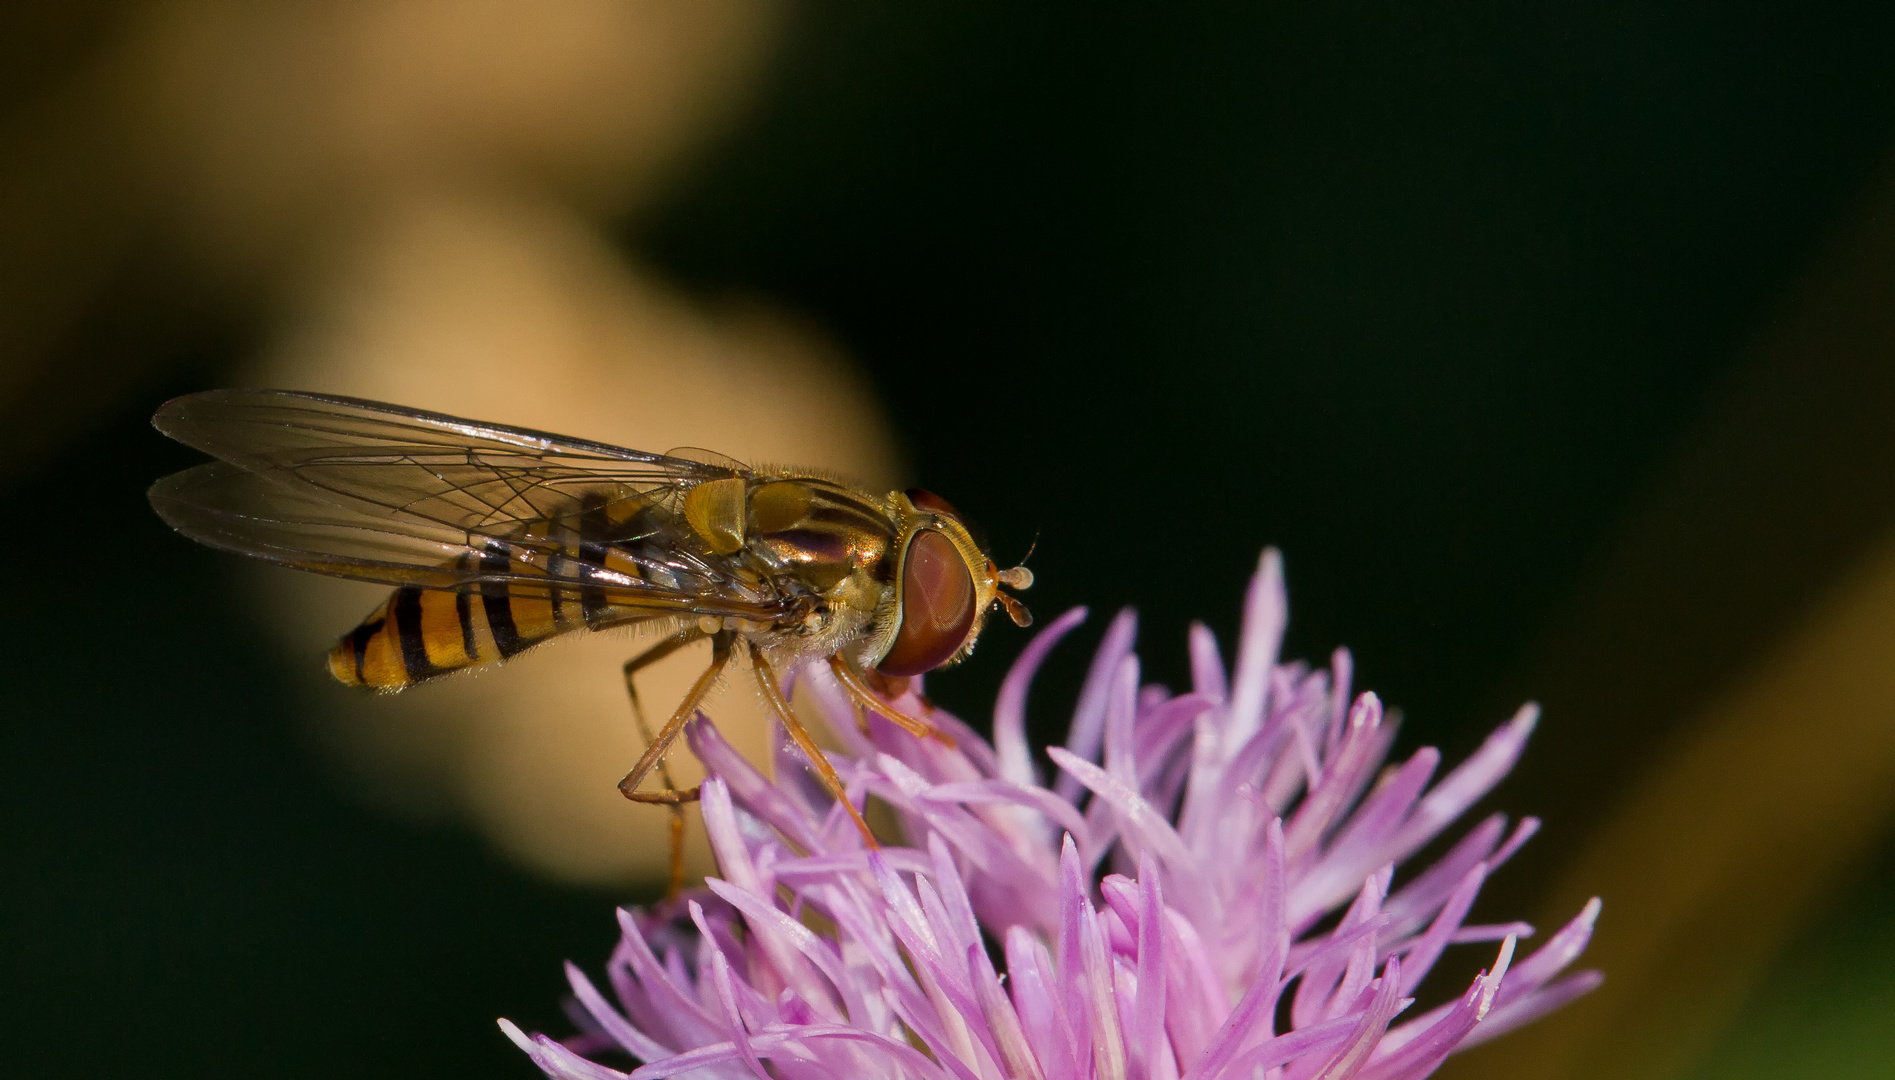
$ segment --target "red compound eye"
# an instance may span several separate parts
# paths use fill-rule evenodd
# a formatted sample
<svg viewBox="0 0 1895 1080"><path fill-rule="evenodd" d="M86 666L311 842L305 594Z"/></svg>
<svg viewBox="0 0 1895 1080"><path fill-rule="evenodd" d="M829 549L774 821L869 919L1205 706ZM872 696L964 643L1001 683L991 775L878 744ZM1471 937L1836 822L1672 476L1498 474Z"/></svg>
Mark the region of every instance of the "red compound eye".
<svg viewBox="0 0 1895 1080"><path fill-rule="evenodd" d="M902 620L893 645L876 669L891 676L917 676L940 666L958 651L975 622L975 589L966 563L953 543L938 531L924 529L915 533L904 553L900 579Z"/></svg>
<svg viewBox="0 0 1895 1080"><path fill-rule="evenodd" d="M926 512L949 516L958 521L962 519L958 511L946 500L940 496L923 488L908 489L905 494L916 509Z"/></svg>

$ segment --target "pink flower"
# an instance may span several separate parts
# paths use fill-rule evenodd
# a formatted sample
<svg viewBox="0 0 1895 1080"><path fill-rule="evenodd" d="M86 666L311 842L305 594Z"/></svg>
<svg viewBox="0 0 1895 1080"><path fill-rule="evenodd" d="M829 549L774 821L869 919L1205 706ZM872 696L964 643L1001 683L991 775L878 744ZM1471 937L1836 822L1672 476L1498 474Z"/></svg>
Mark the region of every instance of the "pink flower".
<svg viewBox="0 0 1895 1080"><path fill-rule="evenodd" d="M779 751L773 782L734 752L705 718L694 722L690 743L707 768L702 811L722 876L662 911L620 913L624 935L606 970L615 1002L569 964L581 1036L564 1043L501 1026L551 1078L599 1080L627 1075L583 1055L614 1051L644 1062L629 1075L796 1079L841 1076L911 1076L942 1080L1219 1080L1406 1080L1431 1074L1449 1053L1499 1035L1597 986L1596 971L1559 976L1587 945L1598 900L1517 964L1514 945L1531 927L1464 922L1484 879L1534 833L1538 822L1493 815L1466 830L1434 863L1395 882L1395 868L1437 837L1511 769L1535 723L1536 709L1524 707L1470 758L1436 781L1439 753L1428 747L1384 771L1394 733L1373 693L1351 698L1349 654L1338 651L1327 670L1278 661L1287 610L1278 555L1267 551L1246 596L1242 631L1230 670L1206 627L1190 631L1191 693L1141 683L1130 611L1115 618L1094 658L1065 746L1049 751L1059 776L1047 787L1025 740L1025 691L1048 652L1085 617L1075 609L1036 636L1008 674L995 707L993 744L940 710L928 715L955 743L916 739L877 716L858 730L846 698L821 666L795 673L819 699L846 751L833 757L855 800L871 795L893 809L911 846L870 850L792 750ZM1497 959L1456 998L1411 1018L1412 995L1448 945L1499 941ZM918 715L927 707L912 696L892 704Z"/></svg>

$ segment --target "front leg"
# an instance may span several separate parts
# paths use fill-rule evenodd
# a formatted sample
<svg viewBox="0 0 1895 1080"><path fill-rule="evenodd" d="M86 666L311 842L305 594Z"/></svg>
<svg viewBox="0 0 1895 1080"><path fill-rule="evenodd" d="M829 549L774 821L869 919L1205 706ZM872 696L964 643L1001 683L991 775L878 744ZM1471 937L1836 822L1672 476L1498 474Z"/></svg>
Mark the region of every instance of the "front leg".
<svg viewBox="0 0 1895 1080"><path fill-rule="evenodd" d="M905 714L874 694L861 677L839 654L830 658L829 663L838 681L858 708L865 708L887 718L919 738L932 738L950 748L956 746L951 737L934 726Z"/></svg>

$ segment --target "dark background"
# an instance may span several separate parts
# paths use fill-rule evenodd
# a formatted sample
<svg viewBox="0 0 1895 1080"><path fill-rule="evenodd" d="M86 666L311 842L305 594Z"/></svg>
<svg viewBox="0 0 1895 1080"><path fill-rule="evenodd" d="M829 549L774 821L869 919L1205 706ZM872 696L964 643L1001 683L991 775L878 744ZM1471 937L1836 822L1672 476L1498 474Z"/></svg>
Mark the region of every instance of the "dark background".
<svg viewBox="0 0 1895 1080"><path fill-rule="evenodd" d="M1229 641L1244 581L1266 542L1285 551L1292 599L1291 655L1354 649L1361 681L1406 711L1404 738L1462 754L1511 709L1530 645L1571 597L1634 501L1739 367L1744 348L1886 164L1895 128L1895 14L1784 4L1321 5L1264 12L1232 4L1154 13L983 5L815 7L800 15L756 113L661 209L622 238L695 289L763 294L807 312L846 344L886 400L920 482L952 498L1010 558L1037 538L1035 610L1139 604L1149 671L1181 682L1185 622L1202 616ZM209 386L252 345L248 326L168 307L161 268L127 273L65 349L72 358L142 348L182 356L187 374L5 490L14 522L11 642L0 654L5 773L0 778L0 946L7 1073L22 1076L533 1076L490 1023L495 1015L558 1032L562 957L597 968L614 935L607 897L533 882L462 830L394 823L350 801L301 745L283 659L253 640L226 561L169 536L144 507L143 487L192 458L145 426L164 394ZM1884 869L1836 900L1809 964L1887 942L1895 886ZM977 718L1024 635L1000 625L970 666L931 684L937 697ZM1502 803L1577 821L1615 794L1623 775L1595 764L1552 805L1515 783ZM1035 693L1036 716L1054 735L1084 661L1070 648ZM1613 734L1609 721L1557 713L1548 722Z"/></svg>

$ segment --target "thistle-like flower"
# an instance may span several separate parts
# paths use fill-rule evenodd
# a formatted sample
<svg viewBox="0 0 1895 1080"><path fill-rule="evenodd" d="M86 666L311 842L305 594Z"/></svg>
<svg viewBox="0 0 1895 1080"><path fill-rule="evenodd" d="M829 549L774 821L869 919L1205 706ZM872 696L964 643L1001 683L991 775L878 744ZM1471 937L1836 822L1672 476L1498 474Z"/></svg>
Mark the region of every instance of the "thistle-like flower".
<svg viewBox="0 0 1895 1080"><path fill-rule="evenodd" d="M1048 652L1085 617L1076 609L1038 634L1007 675L994 710L992 744L940 709L926 714L952 741L919 740L877 716L858 717L825 668L794 672L821 703L845 749L834 760L856 801L872 795L894 811L908 845L871 850L792 750L779 753L773 782L732 750L706 718L694 721L690 744L706 766L702 812L721 874L699 891L651 912L620 911L623 938L605 971L617 1003L569 964L579 1036L563 1043L501 1025L551 1078L605 1080L627 1075L585 1056L617 1052L642 1062L631 1077L707 1076L792 1080L871 1075L949 1080L1220 1080L1407 1080L1428 1075L1451 1053L1517 1026L1597 986L1596 971L1558 976L1583 951L1599 908L1596 899L1523 961L1512 962L1524 924L1470 925L1464 921L1485 878L1534 833L1538 822L1493 815L1465 832L1431 865L1396 882L1396 867L1436 838L1512 768L1536 720L1531 705L1499 728L1472 757L1432 785L1440 755L1429 747L1384 770L1394 731L1373 693L1351 698L1351 659L1339 650L1327 670L1277 660L1287 611L1278 556L1267 551L1247 595L1232 669L1203 625L1190 631L1191 693L1141 683L1130 611L1113 621L1093 660L1065 745L1048 751L1059 775L1048 787L1025 740L1025 692ZM1497 959L1456 998L1410 1018L1415 990L1449 944L1499 942ZM916 714L926 706L912 696L891 704Z"/></svg>

